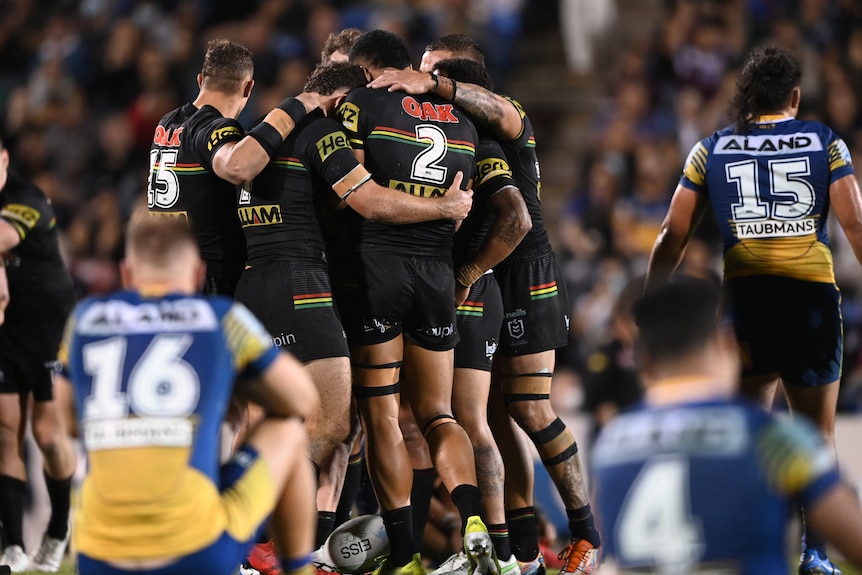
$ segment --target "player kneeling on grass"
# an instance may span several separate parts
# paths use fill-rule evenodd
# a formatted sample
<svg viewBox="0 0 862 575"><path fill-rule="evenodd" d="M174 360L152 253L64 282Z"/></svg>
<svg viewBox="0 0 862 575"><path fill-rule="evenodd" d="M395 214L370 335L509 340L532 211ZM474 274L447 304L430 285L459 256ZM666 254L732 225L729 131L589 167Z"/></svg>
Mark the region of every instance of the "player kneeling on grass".
<svg viewBox="0 0 862 575"><path fill-rule="evenodd" d="M307 459L308 441L301 420L316 408L318 395L303 367L294 359L271 345L271 338L248 310L226 298L197 296L205 271L191 232L182 220L136 214L128 230L126 256L120 272L128 291L82 300L69 320L59 355L69 382L59 385L58 397L69 410L71 432L80 429L89 464L75 512L73 535L80 575L161 574L233 574L254 543L267 517L287 574L311 573L308 558L314 542L314 477ZM263 405L267 414L225 466L219 468L218 430L233 392Z"/></svg>

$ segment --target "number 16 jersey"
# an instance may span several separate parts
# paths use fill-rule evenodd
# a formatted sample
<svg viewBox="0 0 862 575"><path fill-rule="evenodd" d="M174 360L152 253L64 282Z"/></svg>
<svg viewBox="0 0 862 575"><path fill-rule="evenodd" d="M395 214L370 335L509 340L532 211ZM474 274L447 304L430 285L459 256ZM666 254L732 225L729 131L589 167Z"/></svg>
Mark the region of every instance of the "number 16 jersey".
<svg viewBox="0 0 862 575"><path fill-rule="evenodd" d="M473 176L478 135L475 128L464 112L445 100L433 95L412 96L404 93L360 87L352 91L339 111L353 148L365 151L364 165L379 185L422 197L434 197L444 195L459 170L464 174L464 189ZM453 243L454 221L441 220L405 225L385 225L365 220L361 224L360 251L406 252L412 255L449 257Z"/></svg>
<svg viewBox="0 0 862 575"><path fill-rule="evenodd" d="M786 116L766 116L758 118L748 134L738 134L730 127L717 132L695 145L688 157L680 182L683 187L708 194L720 225L724 249L724 273L726 279L755 275L777 275L806 281L834 283L832 259L826 232L830 184L854 172L847 146L830 128L817 122L802 121Z"/></svg>

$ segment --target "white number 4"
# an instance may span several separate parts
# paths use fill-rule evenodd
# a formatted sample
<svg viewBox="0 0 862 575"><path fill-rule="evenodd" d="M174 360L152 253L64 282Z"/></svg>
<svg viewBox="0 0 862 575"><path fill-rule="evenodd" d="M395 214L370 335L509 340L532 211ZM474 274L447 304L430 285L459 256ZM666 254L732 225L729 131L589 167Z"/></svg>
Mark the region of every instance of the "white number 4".
<svg viewBox="0 0 862 575"><path fill-rule="evenodd" d="M117 419L127 417L130 408L138 415L160 417L183 417L192 413L197 405L200 392L199 374L182 357L194 341L190 334L162 334L155 337L130 370L126 394L121 391L123 373L128 342L125 337L119 336L85 345L82 350L84 370L92 376L92 394L85 399L83 420L112 418Z"/></svg>
<svg viewBox="0 0 862 575"><path fill-rule="evenodd" d="M704 550L700 520L690 515L688 480L688 463L685 458L677 456L667 456L648 462L640 472L628 492L615 527L620 558L627 563L655 566L661 573L688 573L693 565L697 564Z"/></svg>

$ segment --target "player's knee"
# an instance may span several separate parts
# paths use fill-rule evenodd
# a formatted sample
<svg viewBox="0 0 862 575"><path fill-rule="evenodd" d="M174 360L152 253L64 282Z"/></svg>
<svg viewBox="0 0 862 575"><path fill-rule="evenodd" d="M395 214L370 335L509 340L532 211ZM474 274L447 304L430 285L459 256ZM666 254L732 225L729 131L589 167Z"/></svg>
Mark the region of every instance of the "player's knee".
<svg viewBox="0 0 862 575"><path fill-rule="evenodd" d="M457 422L453 415L444 413L440 413L420 422L422 433L426 440L436 431L442 427L449 424L457 424Z"/></svg>

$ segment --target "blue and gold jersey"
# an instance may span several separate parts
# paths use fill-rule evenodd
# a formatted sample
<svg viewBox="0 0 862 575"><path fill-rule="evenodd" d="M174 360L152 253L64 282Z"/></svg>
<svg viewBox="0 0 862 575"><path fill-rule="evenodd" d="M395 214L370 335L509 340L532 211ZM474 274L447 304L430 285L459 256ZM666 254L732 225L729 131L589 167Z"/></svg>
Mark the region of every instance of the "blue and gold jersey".
<svg viewBox="0 0 862 575"><path fill-rule="evenodd" d="M695 145L686 162L679 184L695 191L708 194L720 225L724 247L724 272L726 278L756 275L775 275L816 282L834 282L832 258L827 239L826 224L829 207L829 187L834 181L854 173L847 145L825 125L815 122L797 120L786 116L766 116L758 119L749 134L741 135L728 128L717 132Z"/></svg>
<svg viewBox="0 0 862 575"><path fill-rule="evenodd" d="M597 486L596 505L602 530L605 553L624 569L647 573L666 573L786 574L788 551L785 547L785 528L797 505L812 505L840 482L833 455L814 428L798 419L775 417L748 403L713 401L666 407L649 407L621 414L604 428L593 451L593 484Z"/></svg>
<svg viewBox="0 0 862 575"><path fill-rule="evenodd" d="M217 496L219 489L219 432L237 376L251 376L261 373L274 361L278 352L260 323L241 305L224 298L172 295L149 299L130 291L87 300L78 305L67 323L59 358L74 389L79 425L88 460L88 472L82 484L74 530L77 549L90 556L106 559L180 556L211 543L224 532L226 521L222 507L200 504Z"/></svg>

